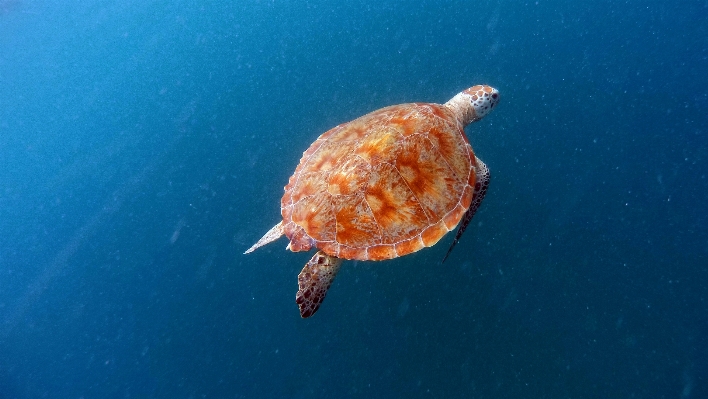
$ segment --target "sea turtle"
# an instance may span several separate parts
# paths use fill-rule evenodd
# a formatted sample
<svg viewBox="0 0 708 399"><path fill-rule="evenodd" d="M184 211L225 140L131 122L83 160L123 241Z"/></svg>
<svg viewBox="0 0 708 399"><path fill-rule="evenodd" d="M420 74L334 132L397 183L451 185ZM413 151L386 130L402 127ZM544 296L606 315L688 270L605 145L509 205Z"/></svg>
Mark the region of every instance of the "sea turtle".
<svg viewBox="0 0 708 399"><path fill-rule="evenodd" d="M303 319L312 316L319 308L344 259L363 260L385 260L405 255L433 245L462 221L445 259L460 238L485 195L490 176L487 166L476 157L464 133L465 126L479 120L492 111L500 98L497 90L487 85L477 85L459 93L443 105L432 103L410 103L386 107L335 127L321 135L304 153L294 173L290 178L281 201L282 220L244 253L248 253L285 235L290 241L287 248L294 252L319 249L299 274L296 301Z"/></svg>

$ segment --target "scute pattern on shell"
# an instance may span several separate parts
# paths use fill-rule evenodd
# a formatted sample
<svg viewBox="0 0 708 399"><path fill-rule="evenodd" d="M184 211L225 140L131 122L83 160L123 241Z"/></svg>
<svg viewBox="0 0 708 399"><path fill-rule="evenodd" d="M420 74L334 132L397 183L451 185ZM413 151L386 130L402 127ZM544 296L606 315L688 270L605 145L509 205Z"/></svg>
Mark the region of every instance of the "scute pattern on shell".
<svg viewBox="0 0 708 399"><path fill-rule="evenodd" d="M383 108L325 132L307 149L285 189L281 202L281 211L285 235L291 240L290 247L292 251L303 251L316 247L330 255L345 259L382 260L402 256L434 244L457 225L470 204L475 183L475 157L460 124L448 109L439 104L411 103Z"/></svg>

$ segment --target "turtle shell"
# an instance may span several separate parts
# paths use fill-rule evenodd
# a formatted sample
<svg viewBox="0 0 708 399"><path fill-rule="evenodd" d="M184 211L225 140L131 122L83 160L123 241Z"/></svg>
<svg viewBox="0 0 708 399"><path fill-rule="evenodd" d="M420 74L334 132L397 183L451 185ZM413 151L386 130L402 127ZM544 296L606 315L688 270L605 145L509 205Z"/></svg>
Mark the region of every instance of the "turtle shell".
<svg viewBox="0 0 708 399"><path fill-rule="evenodd" d="M322 134L304 153L285 190L281 203L284 233L291 241L289 246L292 251L305 251L315 247L330 255L345 259L382 260L402 256L433 245L456 226L470 205L475 184L475 156L460 123L449 109L440 104L412 103L386 107L336 127Z"/></svg>

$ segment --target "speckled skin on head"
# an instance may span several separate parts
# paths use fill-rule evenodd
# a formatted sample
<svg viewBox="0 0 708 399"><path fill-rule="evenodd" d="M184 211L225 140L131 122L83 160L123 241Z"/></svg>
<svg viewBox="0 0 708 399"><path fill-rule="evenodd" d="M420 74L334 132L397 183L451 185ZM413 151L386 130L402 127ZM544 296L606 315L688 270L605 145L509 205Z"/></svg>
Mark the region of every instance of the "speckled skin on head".
<svg viewBox="0 0 708 399"><path fill-rule="evenodd" d="M460 118L460 122L465 126L470 123L481 119L485 116L490 113L499 100L499 92L495 89L489 86L483 85L477 85L463 91L456 95L444 105L451 109Z"/></svg>
<svg viewBox="0 0 708 399"><path fill-rule="evenodd" d="M246 253L286 235L290 241L288 248L293 251L319 250L300 274L297 300L302 317L309 317L317 310L338 270L342 259L383 260L405 255L433 245L463 220L454 245L481 202L489 180L488 169L475 155L464 132L464 127L488 114L499 101L499 92L488 86L475 86L458 94L445 104L421 103L400 104L375 111L325 132L306 150L288 184L281 200L282 222L276 225Z"/></svg>

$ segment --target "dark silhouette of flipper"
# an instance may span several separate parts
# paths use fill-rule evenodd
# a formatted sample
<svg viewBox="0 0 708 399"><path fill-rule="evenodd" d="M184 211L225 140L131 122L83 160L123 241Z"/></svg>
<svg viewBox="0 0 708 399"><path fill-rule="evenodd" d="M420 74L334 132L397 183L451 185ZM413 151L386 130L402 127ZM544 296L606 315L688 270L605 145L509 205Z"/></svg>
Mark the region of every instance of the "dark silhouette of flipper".
<svg viewBox="0 0 708 399"><path fill-rule="evenodd" d="M478 209L483 199L486 194L490 179L490 173L488 167L478 158L476 158L477 166L476 182L472 199L470 206L464 215L461 221L455 237L453 241L441 263L444 263L459 240Z"/></svg>

